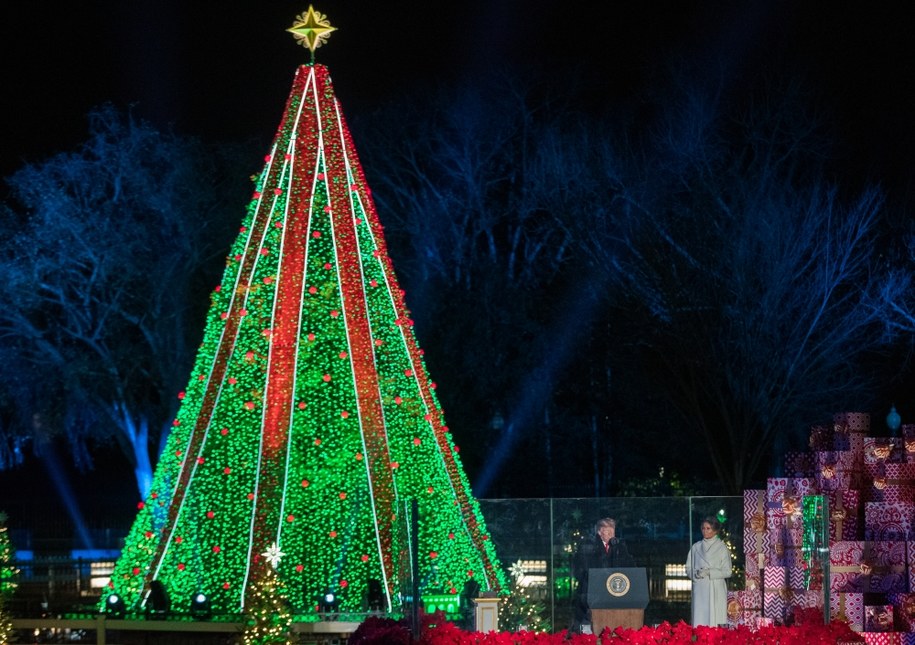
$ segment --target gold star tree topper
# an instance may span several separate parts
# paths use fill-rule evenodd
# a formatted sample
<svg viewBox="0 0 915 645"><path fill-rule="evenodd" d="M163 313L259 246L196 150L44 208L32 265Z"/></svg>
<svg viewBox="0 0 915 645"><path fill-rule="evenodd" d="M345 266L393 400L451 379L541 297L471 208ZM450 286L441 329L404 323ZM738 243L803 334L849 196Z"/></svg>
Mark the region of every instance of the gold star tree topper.
<svg viewBox="0 0 915 645"><path fill-rule="evenodd" d="M292 27L286 30L292 33L297 42L310 50L313 60L315 50L326 42L331 33L337 29L331 26L326 15L316 12L310 4L306 13L298 15Z"/></svg>

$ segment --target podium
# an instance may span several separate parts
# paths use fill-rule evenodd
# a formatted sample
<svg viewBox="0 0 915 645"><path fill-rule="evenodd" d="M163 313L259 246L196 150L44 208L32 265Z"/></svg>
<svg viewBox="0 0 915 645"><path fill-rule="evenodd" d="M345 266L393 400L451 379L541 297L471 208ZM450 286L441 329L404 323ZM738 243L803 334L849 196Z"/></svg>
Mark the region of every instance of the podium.
<svg viewBox="0 0 915 645"><path fill-rule="evenodd" d="M644 623L644 610L649 601L646 568L589 568L588 579L588 604L591 611L592 632L598 636L606 626L612 629L620 626L635 629L641 628Z"/></svg>

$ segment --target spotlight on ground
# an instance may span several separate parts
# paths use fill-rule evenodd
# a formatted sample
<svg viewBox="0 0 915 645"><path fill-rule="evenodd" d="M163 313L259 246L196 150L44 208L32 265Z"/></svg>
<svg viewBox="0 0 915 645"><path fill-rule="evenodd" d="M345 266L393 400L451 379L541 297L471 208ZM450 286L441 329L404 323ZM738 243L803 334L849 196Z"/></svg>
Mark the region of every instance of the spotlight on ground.
<svg viewBox="0 0 915 645"><path fill-rule="evenodd" d="M209 617L211 613L211 606L209 598L205 593L198 591L192 596L190 610L192 616L199 619L204 619Z"/></svg>
<svg viewBox="0 0 915 645"><path fill-rule="evenodd" d="M325 615L330 614L336 614L338 610L339 600L333 592L329 590L321 598L319 605L320 612Z"/></svg>
<svg viewBox="0 0 915 645"><path fill-rule="evenodd" d="M124 601L118 594L114 593L109 595L105 602L106 613L116 618L123 618L126 612L126 609Z"/></svg>

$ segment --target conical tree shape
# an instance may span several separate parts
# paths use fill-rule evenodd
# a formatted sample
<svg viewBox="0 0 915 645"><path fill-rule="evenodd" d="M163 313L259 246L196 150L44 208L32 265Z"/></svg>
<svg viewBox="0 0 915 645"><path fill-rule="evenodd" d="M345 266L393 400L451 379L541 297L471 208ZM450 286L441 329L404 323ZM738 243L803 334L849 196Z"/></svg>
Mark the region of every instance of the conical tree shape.
<svg viewBox="0 0 915 645"><path fill-rule="evenodd" d="M504 587L503 575L425 367L383 237L382 229L326 68L309 64L298 69L281 123L219 287L213 293L203 342L148 498L142 503L109 586L134 610L142 609L152 579L164 582L175 610L182 610L196 591L208 593L215 614L243 612L257 563L268 550L283 552L276 570L298 612L316 612L315 600L330 590L337 594L341 611L360 611L369 579L380 582L388 610L398 610L396 595L406 582L400 572L406 545L403 506L417 499L420 576L424 589L458 594L471 577L487 590Z"/></svg>

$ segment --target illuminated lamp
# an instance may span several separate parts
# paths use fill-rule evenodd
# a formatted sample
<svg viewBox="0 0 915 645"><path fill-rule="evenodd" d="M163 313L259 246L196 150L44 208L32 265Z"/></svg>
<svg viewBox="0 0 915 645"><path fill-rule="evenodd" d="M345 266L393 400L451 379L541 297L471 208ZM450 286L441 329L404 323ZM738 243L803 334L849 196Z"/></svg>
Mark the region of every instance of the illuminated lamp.
<svg viewBox="0 0 915 645"><path fill-rule="evenodd" d="M190 605L190 611L192 616L199 619L204 619L209 617L211 613L211 605L210 600L206 594L201 591L199 591L193 594Z"/></svg>
<svg viewBox="0 0 915 645"><path fill-rule="evenodd" d="M146 612L148 617L153 618L165 618L170 610L170 600L166 589L163 583L157 579L150 582L150 590L146 604Z"/></svg>
<svg viewBox="0 0 915 645"><path fill-rule="evenodd" d="M891 436L895 437L901 425L901 417L893 404L886 418L886 422Z"/></svg>
<svg viewBox="0 0 915 645"><path fill-rule="evenodd" d="M332 590L328 590L321 598L319 604L319 609L322 614L333 614L338 612L339 600Z"/></svg>
<svg viewBox="0 0 915 645"><path fill-rule="evenodd" d="M125 604L123 599L120 595L113 593L108 596L105 603L106 613L111 615L116 618L123 618L126 612Z"/></svg>

